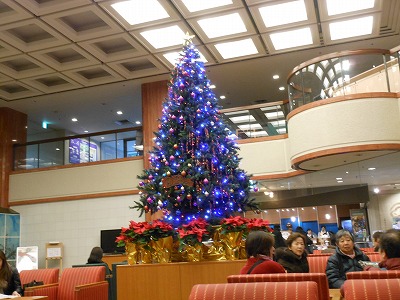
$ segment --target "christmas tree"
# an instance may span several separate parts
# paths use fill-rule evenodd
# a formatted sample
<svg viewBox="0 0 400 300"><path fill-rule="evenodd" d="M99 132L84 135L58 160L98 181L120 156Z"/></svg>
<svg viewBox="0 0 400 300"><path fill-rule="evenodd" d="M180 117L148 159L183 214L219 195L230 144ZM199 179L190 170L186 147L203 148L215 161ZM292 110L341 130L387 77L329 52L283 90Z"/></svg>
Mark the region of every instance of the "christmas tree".
<svg viewBox="0 0 400 300"><path fill-rule="evenodd" d="M149 157L151 168L144 170L139 179L140 201L136 201L133 207L144 212L154 213L159 210L163 210L165 214L165 220L175 225L179 225L201 217L205 219L223 218L250 209L257 209L257 205L249 197L251 186L249 178L245 171L239 168L240 159L237 152L236 136L232 134L219 113L218 101L210 87L210 82L207 78L204 66L198 51L192 42L190 37L186 37L182 51L173 71L168 87L168 97L163 104L162 117L158 126L159 131L155 133L155 146Z"/></svg>

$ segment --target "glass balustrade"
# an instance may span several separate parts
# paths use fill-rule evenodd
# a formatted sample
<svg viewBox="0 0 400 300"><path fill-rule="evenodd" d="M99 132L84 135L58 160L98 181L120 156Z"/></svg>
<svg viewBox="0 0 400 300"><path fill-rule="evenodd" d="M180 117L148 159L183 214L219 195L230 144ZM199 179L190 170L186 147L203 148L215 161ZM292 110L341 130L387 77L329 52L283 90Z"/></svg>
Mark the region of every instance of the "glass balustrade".
<svg viewBox="0 0 400 300"><path fill-rule="evenodd" d="M33 169L72 164L76 164L123 158L128 157L139 156L143 154L142 136L142 128L134 128L132 129L125 129L120 131L102 132L89 135L79 135L62 138L31 142L24 144L14 146L14 170L22 170Z"/></svg>
<svg viewBox="0 0 400 300"><path fill-rule="evenodd" d="M336 97L362 93L383 92L399 92L400 73L399 72L399 56L398 52L392 52L388 50L373 49L371 50L362 50L338 52L333 54L325 55L302 64L294 69L287 81L288 85L290 108L291 111L303 105L316 101Z"/></svg>

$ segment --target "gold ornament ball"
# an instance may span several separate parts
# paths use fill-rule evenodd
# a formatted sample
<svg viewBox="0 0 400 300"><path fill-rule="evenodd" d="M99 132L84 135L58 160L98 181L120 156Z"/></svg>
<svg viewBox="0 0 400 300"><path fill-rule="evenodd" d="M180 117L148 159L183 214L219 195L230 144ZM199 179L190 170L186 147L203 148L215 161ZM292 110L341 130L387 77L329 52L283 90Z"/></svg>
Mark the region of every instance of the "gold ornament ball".
<svg viewBox="0 0 400 300"><path fill-rule="evenodd" d="M181 174L182 176L186 176L186 171L182 171Z"/></svg>

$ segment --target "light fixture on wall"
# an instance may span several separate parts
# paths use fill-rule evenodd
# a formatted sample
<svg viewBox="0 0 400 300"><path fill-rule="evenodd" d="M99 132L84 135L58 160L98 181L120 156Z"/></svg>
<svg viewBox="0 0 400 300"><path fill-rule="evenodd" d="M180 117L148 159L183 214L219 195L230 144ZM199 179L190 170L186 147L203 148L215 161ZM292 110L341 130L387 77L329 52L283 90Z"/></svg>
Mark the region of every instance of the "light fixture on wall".
<svg viewBox="0 0 400 300"><path fill-rule="evenodd" d="M377 194L380 192L380 189L376 187L376 188L373 189L374 193Z"/></svg>

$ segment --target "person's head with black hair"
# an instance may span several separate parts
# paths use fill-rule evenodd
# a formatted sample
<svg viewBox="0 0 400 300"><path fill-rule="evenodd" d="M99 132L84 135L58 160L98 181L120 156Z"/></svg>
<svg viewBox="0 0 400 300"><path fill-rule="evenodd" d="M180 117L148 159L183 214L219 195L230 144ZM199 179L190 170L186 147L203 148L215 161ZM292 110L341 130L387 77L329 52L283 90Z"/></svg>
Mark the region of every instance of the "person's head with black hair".
<svg viewBox="0 0 400 300"><path fill-rule="evenodd" d="M246 238L245 247L247 258L254 257L261 255L272 257L274 253L274 236L271 234L264 231L251 231Z"/></svg>
<svg viewBox="0 0 400 300"><path fill-rule="evenodd" d="M400 258L400 230L395 230L391 229L384 233L380 236L380 251L383 258L384 259L396 258Z"/></svg>
<svg viewBox="0 0 400 300"><path fill-rule="evenodd" d="M101 247L94 247L91 251L90 255L88 259L88 264L98 263L102 263L103 261L102 262L103 255L103 251Z"/></svg>
<svg viewBox="0 0 400 300"><path fill-rule="evenodd" d="M378 252L380 248L380 239L383 234L383 232L381 231L377 231L372 234L372 239L374 250L374 251Z"/></svg>

